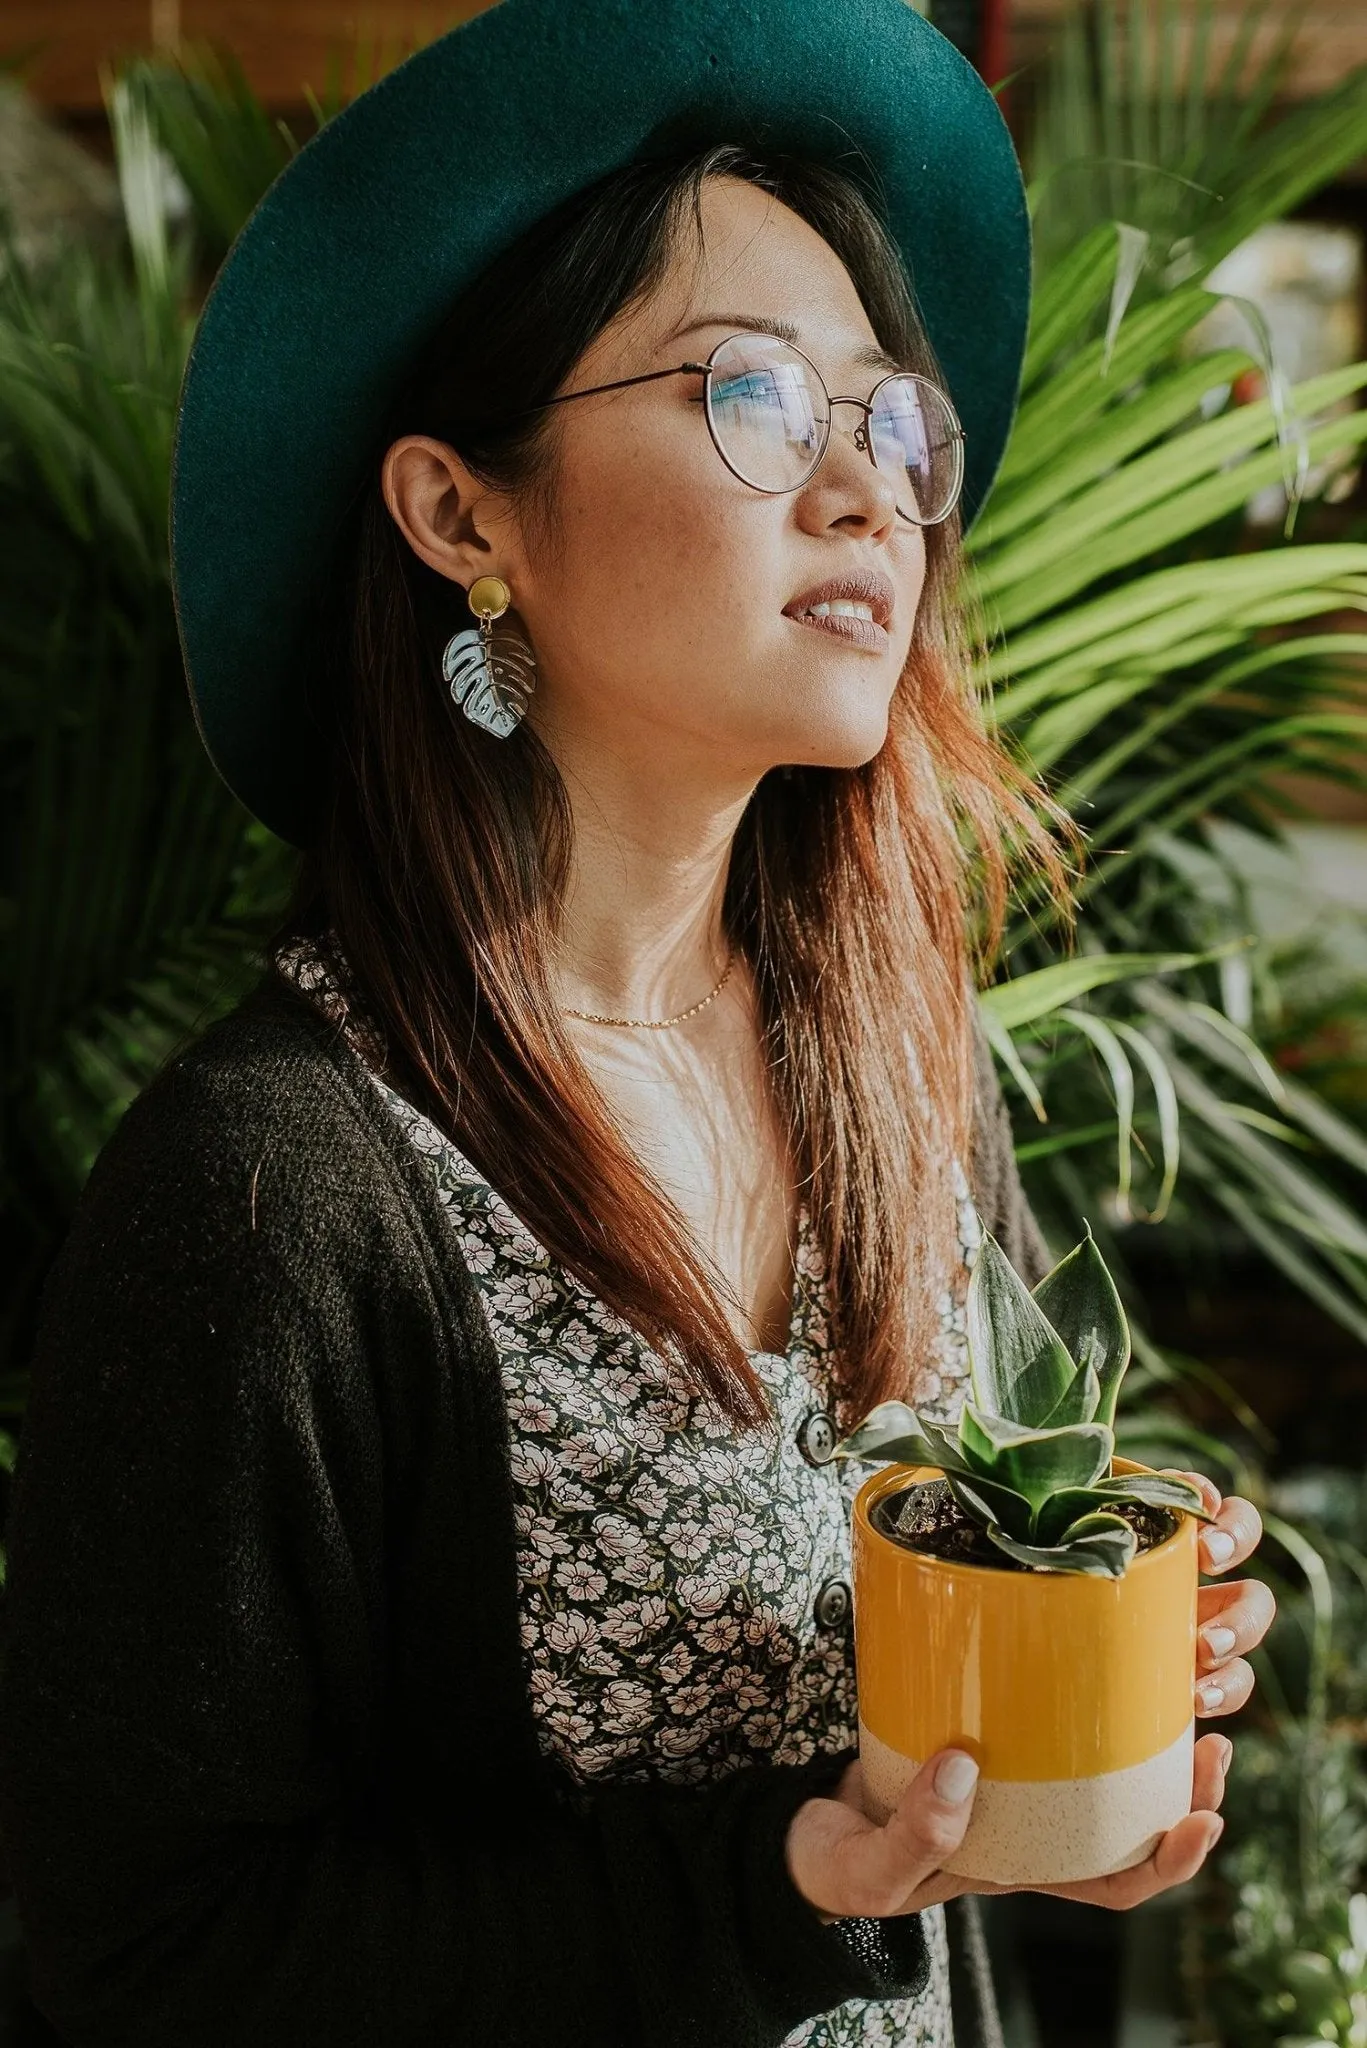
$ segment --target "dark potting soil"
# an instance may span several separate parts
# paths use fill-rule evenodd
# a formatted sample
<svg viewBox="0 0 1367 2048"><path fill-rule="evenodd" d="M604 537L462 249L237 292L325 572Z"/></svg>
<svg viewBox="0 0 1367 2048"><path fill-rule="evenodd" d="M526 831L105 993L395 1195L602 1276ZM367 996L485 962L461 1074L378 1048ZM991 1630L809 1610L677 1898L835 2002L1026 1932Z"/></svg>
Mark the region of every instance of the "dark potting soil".
<svg viewBox="0 0 1367 2048"><path fill-rule="evenodd" d="M920 1482L884 1499L871 1517L883 1533L911 1550L1008 1571L1051 1573L1053 1568L1020 1563L998 1548L958 1502L945 1479ZM1166 1510L1135 1502L1115 1502L1107 1505L1135 1530L1140 1553L1165 1540L1177 1527L1177 1517Z"/></svg>

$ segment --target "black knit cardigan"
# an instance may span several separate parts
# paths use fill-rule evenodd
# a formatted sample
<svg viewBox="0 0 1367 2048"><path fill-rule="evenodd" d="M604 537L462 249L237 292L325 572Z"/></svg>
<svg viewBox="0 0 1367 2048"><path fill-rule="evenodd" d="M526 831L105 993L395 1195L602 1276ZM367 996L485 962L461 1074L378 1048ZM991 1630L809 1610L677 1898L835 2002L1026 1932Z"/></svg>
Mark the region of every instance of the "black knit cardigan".
<svg viewBox="0 0 1367 2048"><path fill-rule="evenodd" d="M575 1785L538 1748L520 1644L509 1434L496 1350L430 1174L337 1031L271 972L236 1008L170 1061L128 1110L96 1162L45 1288L8 1524L9 1575L0 1684L0 1843L18 1906L34 2003L75 2048L778 2048L796 2025L849 1999L913 1995L929 1963L920 1915L824 1925L787 1874L783 1843L796 1807L833 1787L855 1749L796 1765L750 1763L718 1782ZM973 1183L983 1219L1027 1273L1043 1270L1043 1249L1022 1200L990 1058L983 1053ZM956 2048L1000 2043L977 1901L948 1903Z"/></svg>

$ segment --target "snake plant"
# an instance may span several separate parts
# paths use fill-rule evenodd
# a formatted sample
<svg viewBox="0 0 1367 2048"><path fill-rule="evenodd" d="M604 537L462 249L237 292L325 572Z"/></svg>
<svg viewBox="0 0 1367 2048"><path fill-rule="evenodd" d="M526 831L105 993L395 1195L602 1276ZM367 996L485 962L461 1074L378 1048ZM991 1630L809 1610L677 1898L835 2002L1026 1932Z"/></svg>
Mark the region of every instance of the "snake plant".
<svg viewBox="0 0 1367 2048"><path fill-rule="evenodd" d="M1020 1565L1121 1578L1137 1551L1137 1532L1115 1509L1124 1502L1179 1509L1211 1522L1197 1487L1178 1477L1146 1472L1111 1477L1117 1393L1132 1352L1127 1320L1109 1271L1088 1229L1084 1240L1030 1292L992 1236L985 1233L970 1279L966 1313L971 1393L963 1402L956 1434L899 1401L882 1402L837 1449L837 1455L938 1467L959 1504L998 1549Z"/></svg>

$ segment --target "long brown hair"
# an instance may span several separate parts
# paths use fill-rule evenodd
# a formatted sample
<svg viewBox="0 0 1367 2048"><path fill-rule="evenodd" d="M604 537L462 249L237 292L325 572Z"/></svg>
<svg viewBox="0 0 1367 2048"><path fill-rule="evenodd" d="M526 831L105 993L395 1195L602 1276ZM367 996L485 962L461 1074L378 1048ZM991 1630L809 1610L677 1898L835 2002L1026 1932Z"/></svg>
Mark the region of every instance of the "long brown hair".
<svg viewBox="0 0 1367 2048"><path fill-rule="evenodd" d="M554 546L557 409L511 423L502 416L555 393L590 340L661 280L689 217L702 248L701 181L714 174L750 178L816 228L847 266L879 342L907 367L944 383L892 241L855 178L834 166L727 145L642 159L608 175L536 223L465 292L423 349L386 416L363 487L342 518L329 587L320 592L310 690L333 740L321 830L267 956L298 935L341 943L335 969L373 1027L388 1079L456 1141L551 1254L681 1368L739 1429L768 1419L767 1395L720 1304L729 1291L670 1198L621 1138L563 1023L547 977L572 850L572 810L554 762L526 720L508 740L491 740L460 715L440 679L439 652L452 632L473 622L460 588L426 567L405 543L380 494L380 458L406 432L443 438L485 484L518 494L533 533ZM884 1398L906 1398L929 1349L954 1239L953 1163L970 1159L972 968L995 943L1015 857L1059 873L1041 797L986 730L971 691L958 510L926 533L927 571L909 655L878 756L858 768L796 767L762 777L735 833L722 912L726 935L751 964L776 1101L828 1269L842 1429Z"/></svg>

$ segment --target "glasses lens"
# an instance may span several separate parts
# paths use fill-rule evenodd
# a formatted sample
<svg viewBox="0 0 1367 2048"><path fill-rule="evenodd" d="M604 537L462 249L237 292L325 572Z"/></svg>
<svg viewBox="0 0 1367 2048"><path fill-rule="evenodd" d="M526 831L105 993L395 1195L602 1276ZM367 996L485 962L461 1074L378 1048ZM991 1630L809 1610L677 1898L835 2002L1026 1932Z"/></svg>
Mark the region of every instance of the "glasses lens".
<svg viewBox="0 0 1367 2048"><path fill-rule="evenodd" d="M963 476L963 442L957 419L945 395L929 381L907 373L887 379L879 388L868 424L876 466L894 480L898 510L921 524L934 524L946 517L958 498Z"/></svg>
<svg viewBox="0 0 1367 2048"><path fill-rule="evenodd" d="M762 490L780 492L793 489L810 475L825 445L830 416L826 396L803 357L777 338L756 335L731 337L712 356L713 373L707 381L712 427L729 463L745 481Z"/></svg>

